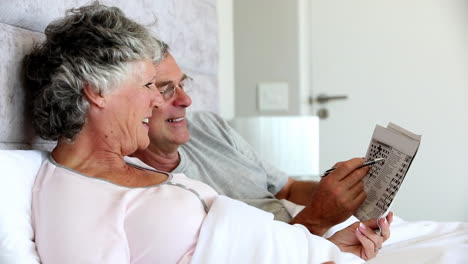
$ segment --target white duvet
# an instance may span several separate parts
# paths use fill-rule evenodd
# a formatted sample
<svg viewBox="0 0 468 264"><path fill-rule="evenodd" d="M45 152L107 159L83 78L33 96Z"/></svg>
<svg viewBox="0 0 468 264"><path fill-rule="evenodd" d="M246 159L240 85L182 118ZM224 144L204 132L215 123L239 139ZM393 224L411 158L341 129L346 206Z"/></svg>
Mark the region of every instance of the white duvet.
<svg viewBox="0 0 468 264"><path fill-rule="evenodd" d="M332 260L338 263L363 263L364 261L356 256L349 253L343 253L333 244L324 238L311 235L307 229L301 225L291 225L273 220L273 215L249 206L241 202L220 195L213 204L205 220L200 232L200 237L191 262L197 264L224 263L321 263ZM392 225L391 230L392 234L376 258L372 259L369 263L468 263L468 223L456 222L452 223L432 222L407 222L397 219ZM350 224L357 219L353 218L334 228L328 235Z"/></svg>
<svg viewBox="0 0 468 264"><path fill-rule="evenodd" d="M406 263L449 264L468 264L468 223L464 222L447 222L425 221L414 221L406 222L400 218L396 217L391 226L391 236L384 244L378 255L367 263L389 264ZM345 222L332 228L325 236L326 237L358 220L354 217L352 217Z"/></svg>
<svg viewBox="0 0 468 264"><path fill-rule="evenodd" d="M427 263L436 264L440 263L461 264L468 264L468 223L456 222L445 222L419 221L417 222L403 222L392 226L390 239L384 245L378 256L369 263L391 264L398 263Z"/></svg>
<svg viewBox="0 0 468 264"><path fill-rule="evenodd" d="M343 253L332 243L321 237L311 235L307 229L301 225L291 225L273 220L273 215L224 196L219 196L213 203L201 229L198 243L191 262L203 264L214 263L253 263L257 264L292 263L321 263L332 260L338 263L363 263L364 261L357 256L347 253Z"/></svg>

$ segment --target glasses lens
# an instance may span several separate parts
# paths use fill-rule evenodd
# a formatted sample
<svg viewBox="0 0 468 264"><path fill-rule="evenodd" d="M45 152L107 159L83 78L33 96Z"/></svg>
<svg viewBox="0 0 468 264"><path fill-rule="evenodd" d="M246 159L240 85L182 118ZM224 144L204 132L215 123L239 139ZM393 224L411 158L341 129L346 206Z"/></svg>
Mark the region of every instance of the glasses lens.
<svg viewBox="0 0 468 264"><path fill-rule="evenodd" d="M162 87L159 90L161 94L162 96L163 94L164 99L169 99L174 95L175 91L175 87L173 85L169 84Z"/></svg>
<svg viewBox="0 0 468 264"><path fill-rule="evenodd" d="M193 79L189 77L187 77L187 78L183 80L183 81L180 85L183 90L187 93L192 91L193 87Z"/></svg>
<svg viewBox="0 0 468 264"><path fill-rule="evenodd" d="M178 87L181 88L186 93L191 91L193 87L193 79L189 77L185 78L180 84L176 86L172 84L168 84L165 86L159 89L160 92L166 100L170 99L171 98L175 95L177 86Z"/></svg>

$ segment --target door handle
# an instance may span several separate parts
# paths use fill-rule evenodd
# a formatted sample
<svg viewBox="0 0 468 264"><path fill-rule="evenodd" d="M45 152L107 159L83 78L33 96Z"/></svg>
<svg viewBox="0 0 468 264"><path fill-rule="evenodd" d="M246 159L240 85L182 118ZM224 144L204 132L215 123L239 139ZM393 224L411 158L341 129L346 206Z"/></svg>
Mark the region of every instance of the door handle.
<svg viewBox="0 0 468 264"><path fill-rule="evenodd" d="M316 102L320 104L328 103L329 101L338 100L343 100L348 99L348 96L346 95L339 95L329 96L325 94L319 94L316 98L310 97L309 98L309 104L314 104L312 103Z"/></svg>

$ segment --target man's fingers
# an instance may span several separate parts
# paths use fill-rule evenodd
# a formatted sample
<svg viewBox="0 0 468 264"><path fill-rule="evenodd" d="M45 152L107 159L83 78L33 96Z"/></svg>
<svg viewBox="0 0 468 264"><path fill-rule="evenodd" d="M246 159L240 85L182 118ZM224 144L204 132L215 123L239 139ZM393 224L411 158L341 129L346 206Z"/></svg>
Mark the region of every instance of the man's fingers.
<svg viewBox="0 0 468 264"><path fill-rule="evenodd" d="M355 200L353 200L356 205L356 209L364 202L367 197L367 194L363 191L357 195L354 199Z"/></svg>
<svg viewBox="0 0 468 264"><path fill-rule="evenodd" d="M336 180L340 181L345 178L352 172L358 168L358 167L363 165L364 161L364 159L360 158L355 158L344 162L340 162L335 165L335 170L327 177L331 176L335 178Z"/></svg>
<svg viewBox="0 0 468 264"><path fill-rule="evenodd" d="M348 193L344 197L342 201L344 203L343 205L348 211L352 213L356 211L356 210L365 200L367 196L364 190L365 189L359 189L361 188L355 186L354 189L348 190Z"/></svg>
<svg viewBox="0 0 468 264"><path fill-rule="evenodd" d="M361 181L357 183L349 189L349 192L352 198L355 199L363 193L365 194L364 185L365 184Z"/></svg>
<svg viewBox="0 0 468 264"><path fill-rule="evenodd" d="M362 167L364 168L357 169L353 171L346 177L342 178L342 180L341 181L349 186L353 186L358 183L362 181L362 180L367 174L370 169L369 167Z"/></svg>

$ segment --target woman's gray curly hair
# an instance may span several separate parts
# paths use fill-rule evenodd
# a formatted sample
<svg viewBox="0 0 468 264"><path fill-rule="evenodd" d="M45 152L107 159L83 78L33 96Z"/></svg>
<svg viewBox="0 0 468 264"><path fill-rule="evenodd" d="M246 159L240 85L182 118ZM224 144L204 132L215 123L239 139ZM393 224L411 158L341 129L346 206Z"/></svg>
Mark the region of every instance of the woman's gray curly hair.
<svg viewBox="0 0 468 264"><path fill-rule="evenodd" d="M167 45L151 36L150 32L143 26L126 17L119 8L104 6L96 1L91 5L68 10L66 16L49 24L45 30L46 40L34 49L32 53L25 58L25 67L26 85L32 90L33 98L32 117L34 130L41 138L49 140L56 140L62 137L72 141L80 131L86 121L86 115L89 105L84 95L83 89L84 85L88 84L102 94L110 93L130 72L129 62L145 59L151 59L156 64L167 52Z"/></svg>

